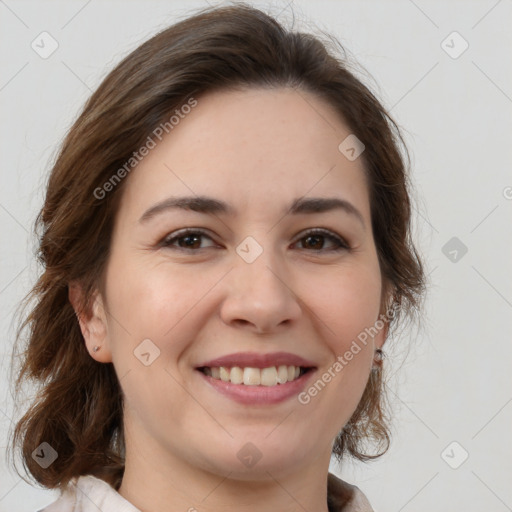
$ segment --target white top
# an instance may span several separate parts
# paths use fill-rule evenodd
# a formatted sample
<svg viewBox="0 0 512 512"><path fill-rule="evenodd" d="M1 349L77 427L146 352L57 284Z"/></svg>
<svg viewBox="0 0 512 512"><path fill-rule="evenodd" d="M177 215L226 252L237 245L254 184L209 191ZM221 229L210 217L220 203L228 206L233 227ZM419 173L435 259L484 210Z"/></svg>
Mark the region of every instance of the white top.
<svg viewBox="0 0 512 512"><path fill-rule="evenodd" d="M91 475L82 475L77 480L73 479L64 493L54 502L37 512L141 512L116 491L112 486L103 480Z"/></svg>
<svg viewBox="0 0 512 512"><path fill-rule="evenodd" d="M63 494L54 502L37 512L141 512L116 491L112 486L103 480L91 475L83 475L72 480ZM374 512L363 493L357 488L329 473L328 478L328 494L330 502L329 512Z"/></svg>

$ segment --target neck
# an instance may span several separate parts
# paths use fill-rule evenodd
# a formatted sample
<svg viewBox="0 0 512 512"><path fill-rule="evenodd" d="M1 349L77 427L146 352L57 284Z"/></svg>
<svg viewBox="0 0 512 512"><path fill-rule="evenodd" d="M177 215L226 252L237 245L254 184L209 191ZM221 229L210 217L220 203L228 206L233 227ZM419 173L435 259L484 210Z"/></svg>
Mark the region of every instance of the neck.
<svg viewBox="0 0 512 512"><path fill-rule="evenodd" d="M268 510L278 510L284 512L302 510L314 510L320 512L328 512L327 501L327 478L330 456L322 458L288 472L264 470L252 477L245 474L242 478L233 478L233 472L227 471L224 475L192 467L180 460L163 460L161 453L153 453L147 450L133 452L144 456L134 457L127 445L125 472L118 493L143 512L185 511L194 512L198 510L206 512L268 512Z"/></svg>

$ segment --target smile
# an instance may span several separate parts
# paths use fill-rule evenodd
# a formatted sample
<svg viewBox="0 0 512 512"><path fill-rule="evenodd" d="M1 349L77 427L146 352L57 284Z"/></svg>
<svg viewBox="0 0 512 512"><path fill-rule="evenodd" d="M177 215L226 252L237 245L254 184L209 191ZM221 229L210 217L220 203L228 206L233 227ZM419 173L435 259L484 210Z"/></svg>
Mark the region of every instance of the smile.
<svg viewBox="0 0 512 512"><path fill-rule="evenodd" d="M291 382L299 378L311 369L292 365L280 365L278 366L271 366L263 368L245 367L244 368L236 366L230 368L225 366L215 367L206 367L198 368L202 373L215 379L239 385L252 386L264 386L269 387L286 384L287 382Z"/></svg>
<svg viewBox="0 0 512 512"><path fill-rule="evenodd" d="M223 373L225 379L229 376L229 380L223 380L220 376L220 367L208 367L198 369L197 374L201 376L207 386L212 390L235 402L248 406L265 406L274 405L297 397L306 387L316 372L315 368L297 368L293 370L294 374L292 380L288 380L288 374L284 383L278 383L275 374L279 375L279 367L272 367L260 369L249 367L244 368L238 367L224 368ZM241 374L247 377L249 384L238 383ZM219 371L219 378L208 374L210 370L216 373L215 368ZM231 373L235 368L235 382L231 382ZM295 378L296 370L299 370L299 376ZM284 370L281 371L284 379ZM269 382L277 382L273 385Z"/></svg>

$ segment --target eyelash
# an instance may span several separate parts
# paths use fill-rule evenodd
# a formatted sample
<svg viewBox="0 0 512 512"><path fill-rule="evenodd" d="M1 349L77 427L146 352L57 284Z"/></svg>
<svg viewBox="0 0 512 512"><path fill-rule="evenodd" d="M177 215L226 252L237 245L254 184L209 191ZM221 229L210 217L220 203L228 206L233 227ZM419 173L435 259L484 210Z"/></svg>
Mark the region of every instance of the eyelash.
<svg viewBox="0 0 512 512"><path fill-rule="evenodd" d="M331 252L350 251L351 249L350 245L341 237L325 229L315 228L307 231L298 239L296 243L310 236L321 236L337 244L337 248L329 249L310 250L309 252L317 253L324 252ZM206 232L199 228L186 228L164 238L158 245L162 247L185 252L198 252L206 248L193 249L174 246L172 244L182 238L192 235L199 235L203 237L206 237L213 241L211 237Z"/></svg>

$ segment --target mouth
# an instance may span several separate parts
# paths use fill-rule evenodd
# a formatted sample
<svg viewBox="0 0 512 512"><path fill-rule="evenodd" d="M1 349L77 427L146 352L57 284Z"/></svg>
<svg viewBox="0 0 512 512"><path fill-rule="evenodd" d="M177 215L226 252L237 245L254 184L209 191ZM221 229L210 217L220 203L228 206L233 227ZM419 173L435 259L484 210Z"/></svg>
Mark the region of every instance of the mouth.
<svg viewBox="0 0 512 512"><path fill-rule="evenodd" d="M213 379L237 385L273 387L283 385L289 382L295 381L314 369L314 367L304 367L292 365L278 365L261 368L254 367L224 366L205 366L197 368L198 371Z"/></svg>
<svg viewBox="0 0 512 512"><path fill-rule="evenodd" d="M278 366L267 366L263 368L235 366L231 367L203 366L196 369L199 376L210 389L237 403L247 406L266 406L275 405L293 399L304 389L316 371L316 367L302 367L291 365L280 365Z"/></svg>
<svg viewBox="0 0 512 512"><path fill-rule="evenodd" d="M317 368L312 361L303 358L295 354L286 352L279 352L263 354L252 352L240 352L219 357L215 359L203 362L194 368L209 389L240 404L248 406L266 406L276 404L290 400L301 392L315 373Z"/></svg>

